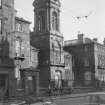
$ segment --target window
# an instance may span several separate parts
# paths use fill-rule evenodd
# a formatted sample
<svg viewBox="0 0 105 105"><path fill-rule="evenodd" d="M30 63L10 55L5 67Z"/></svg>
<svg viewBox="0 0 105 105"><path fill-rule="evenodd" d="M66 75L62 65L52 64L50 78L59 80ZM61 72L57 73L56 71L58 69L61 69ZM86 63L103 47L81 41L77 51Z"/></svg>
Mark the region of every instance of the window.
<svg viewBox="0 0 105 105"><path fill-rule="evenodd" d="M52 17L52 29L58 31L58 17L56 12L53 12Z"/></svg>
<svg viewBox="0 0 105 105"><path fill-rule="evenodd" d="M16 31L22 31L22 24L20 23L16 23Z"/></svg>
<svg viewBox="0 0 105 105"><path fill-rule="evenodd" d="M85 85L89 85L91 82L91 72L88 72L88 71L84 73Z"/></svg>
<svg viewBox="0 0 105 105"><path fill-rule="evenodd" d="M75 67L75 57L73 55L72 60L72 66Z"/></svg>
<svg viewBox="0 0 105 105"><path fill-rule="evenodd" d="M98 67L101 68L105 68L105 56L103 55L98 55Z"/></svg>
<svg viewBox="0 0 105 105"><path fill-rule="evenodd" d="M2 6L2 0L0 0L0 9Z"/></svg>
<svg viewBox="0 0 105 105"><path fill-rule="evenodd" d="M84 48L85 52L89 51L88 50L88 47L86 45Z"/></svg>
<svg viewBox="0 0 105 105"><path fill-rule="evenodd" d="M45 15L43 11L42 10L39 14L38 23L38 30L41 31L45 30Z"/></svg>
<svg viewBox="0 0 105 105"><path fill-rule="evenodd" d="M19 57L20 57L21 53L21 41L20 37L17 37L16 41L15 42L15 46L16 56Z"/></svg>
<svg viewBox="0 0 105 105"><path fill-rule="evenodd" d="M35 67L39 66L38 65L38 52L33 49L31 49L31 53L30 62L30 66Z"/></svg>
<svg viewBox="0 0 105 105"><path fill-rule="evenodd" d="M66 54L64 58L65 60L65 66L70 66L70 56L69 58Z"/></svg>
<svg viewBox="0 0 105 105"><path fill-rule="evenodd" d="M89 66L89 59L88 58L84 58L84 66Z"/></svg>
<svg viewBox="0 0 105 105"><path fill-rule="evenodd" d="M2 34L2 19L0 19L0 34Z"/></svg>
<svg viewBox="0 0 105 105"><path fill-rule="evenodd" d="M20 43L17 39L16 44L16 56L20 56Z"/></svg>
<svg viewBox="0 0 105 105"><path fill-rule="evenodd" d="M60 51L55 51L56 63L59 64L60 64L61 58L61 56Z"/></svg>
<svg viewBox="0 0 105 105"><path fill-rule="evenodd" d="M55 54L54 54L54 51L55 49L54 49L54 43L52 43L52 57L51 59L53 64L54 64L54 60L55 60ZM53 59L52 59L53 58Z"/></svg>

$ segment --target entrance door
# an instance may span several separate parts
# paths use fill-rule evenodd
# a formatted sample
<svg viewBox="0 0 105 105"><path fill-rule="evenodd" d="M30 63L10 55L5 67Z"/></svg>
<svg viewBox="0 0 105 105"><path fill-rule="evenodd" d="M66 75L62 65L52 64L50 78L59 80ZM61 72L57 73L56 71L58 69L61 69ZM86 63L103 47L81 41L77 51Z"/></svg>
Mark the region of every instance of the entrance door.
<svg viewBox="0 0 105 105"><path fill-rule="evenodd" d="M61 88L62 86L62 81L61 72L57 71L55 75L55 87L57 88Z"/></svg>
<svg viewBox="0 0 105 105"><path fill-rule="evenodd" d="M8 96L8 88L9 90L8 85L8 75L6 74L0 74L0 98L2 98L6 96Z"/></svg>
<svg viewBox="0 0 105 105"><path fill-rule="evenodd" d="M28 90L30 95L31 95L35 94L36 90L35 88L36 86L36 81L35 76L31 76L29 77L28 78L28 86L29 90Z"/></svg>

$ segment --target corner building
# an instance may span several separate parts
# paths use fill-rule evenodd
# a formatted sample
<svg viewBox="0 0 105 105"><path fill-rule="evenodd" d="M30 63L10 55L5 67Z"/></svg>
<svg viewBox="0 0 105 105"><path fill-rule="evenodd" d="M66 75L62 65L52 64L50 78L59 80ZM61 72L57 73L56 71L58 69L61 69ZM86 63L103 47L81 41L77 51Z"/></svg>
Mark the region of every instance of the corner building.
<svg viewBox="0 0 105 105"><path fill-rule="evenodd" d="M14 63L12 54L13 54L12 46L10 46L11 44L11 38L10 34L14 29L14 19L15 21L14 14L15 13L14 6L14 0L0 0L0 98L3 98L5 96L13 96L14 94L14 90L13 92L14 86L12 84L16 82L12 81L13 79L14 81Z"/></svg>
<svg viewBox="0 0 105 105"><path fill-rule="evenodd" d="M37 95L39 87L38 86L38 72L39 72L37 68L38 64L37 53L38 55L38 50L34 48L31 47L30 42L30 32L29 28L30 22L22 18L16 17L16 11L14 8L14 0L0 0L0 99L6 97L14 97L18 95L21 96L19 95L23 96L24 91L26 95L34 94ZM32 59L32 54L35 57L33 58ZM34 81L34 85L33 83Z"/></svg>
<svg viewBox="0 0 105 105"><path fill-rule="evenodd" d="M62 82L65 78L64 61L63 41L63 37L61 33L60 32L60 7L61 5L59 0L35 0L33 4L34 8L34 31L31 35L31 44L37 48L39 49L39 65L40 73L39 71L40 79L40 87L41 91L44 89L48 89L48 87L54 88L55 86L60 88L61 86L62 88Z"/></svg>

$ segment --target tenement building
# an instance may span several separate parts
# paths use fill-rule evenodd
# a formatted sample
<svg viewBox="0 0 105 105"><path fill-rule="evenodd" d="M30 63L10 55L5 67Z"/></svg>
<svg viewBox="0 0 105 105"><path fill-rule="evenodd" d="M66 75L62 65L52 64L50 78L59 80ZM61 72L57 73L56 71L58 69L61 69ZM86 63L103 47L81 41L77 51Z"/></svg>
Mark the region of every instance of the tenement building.
<svg viewBox="0 0 105 105"><path fill-rule="evenodd" d="M73 63L74 81L74 85L77 86L87 86L85 87L89 86L98 87L105 85L105 42L104 40L104 44L102 44L98 43L96 38L92 40L88 38L85 38L83 37L84 35L80 33L78 35L78 39L65 41L65 44L64 49L67 51L71 54L72 54L73 59L72 63Z"/></svg>
<svg viewBox="0 0 105 105"><path fill-rule="evenodd" d="M14 72L13 70L14 68L14 63L12 54L13 52L9 49L12 49L12 47L8 46L13 43L8 42L11 40L10 35L10 34L14 29L14 11L15 13L14 6L14 1L12 0L2 0L2 1L0 0L0 97L3 97L5 95L13 95L13 91L14 85L11 85L14 83L10 80L14 80L14 74L13 76ZM11 55L10 53L11 51Z"/></svg>
<svg viewBox="0 0 105 105"><path fill-rule="evenodd" d="M66 80L65 70L64 57L64 53L66 57L71 59L71 56L69 56L67 57L63 49L63 37L60 31L60 7L61 5L59 0L35 0L33 4L34 8L34 32L31 33L31 44L35 47L39 49L39 75L40 87L40 91L44 91L49 88L59 88L63 87L64 82L68 82ZM66 67L66 71L70 74L69 70L68 72L69 67L70 66ZM66 74L68 75L67 72Z"/></svg>
<svg viewBox="0 0 105 105"><path fill-rule="evenodd" d="M24 93L28 95L31 94L38 94L39 84L38 86L39 76L38 71L39 73L38 66L38 50L30 45L30 31L29 27L30 23L29 21L23 19L16 16L16 11L14 8L14 0L0 0L0 98L7 97L9 96L10 97L18 95L18 92L20 96L20 91L21 93L26 92Z"/></svg>

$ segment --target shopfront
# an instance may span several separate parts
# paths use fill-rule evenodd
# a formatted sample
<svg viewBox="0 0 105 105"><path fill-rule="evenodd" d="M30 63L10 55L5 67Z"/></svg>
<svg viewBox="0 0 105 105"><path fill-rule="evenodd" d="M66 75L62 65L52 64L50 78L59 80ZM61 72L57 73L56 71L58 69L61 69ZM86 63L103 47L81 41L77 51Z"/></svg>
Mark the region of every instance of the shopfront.
<svg viewBox="0 0 105 105"><path fill-rule="evenodd" d="M5 97L9 95L9 78L8 74L0 74L0 98Z"/></svg>
<svg viewBox="0 0 105 105"><path fill-rule="evenodd" d="M38 96L39 94L39 72L37 71L32 70L28 69L24 69L26 70L22 70L21 75L21 84L23 89L24 87L25 95L31 95Z"/></svg>

